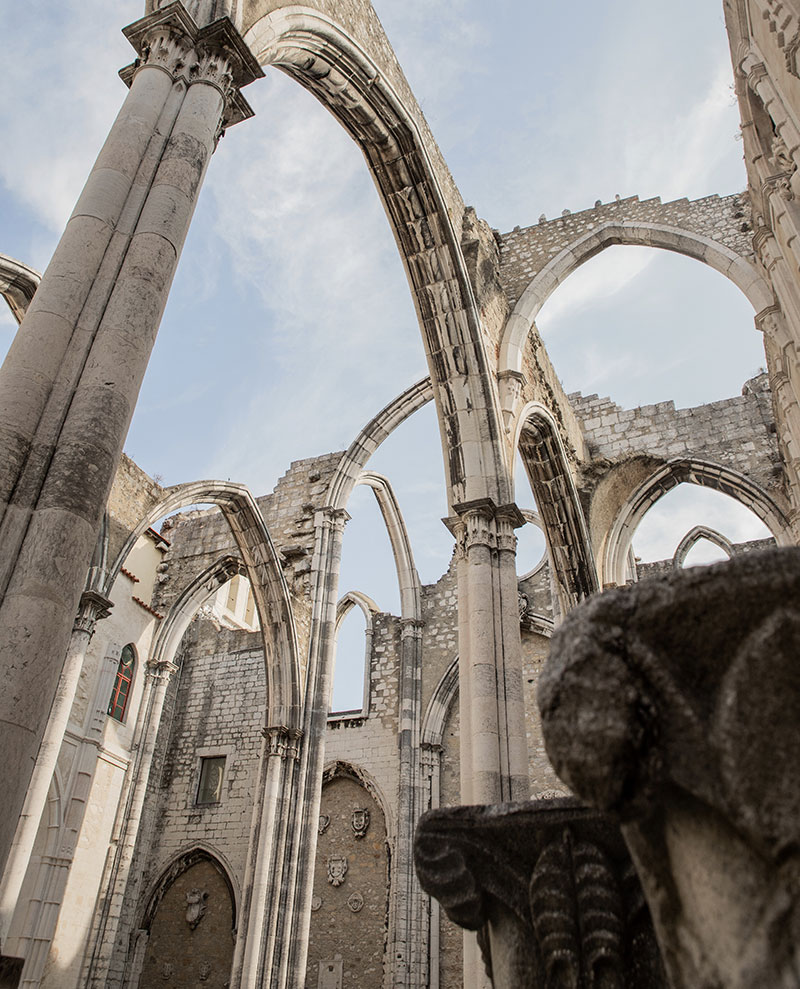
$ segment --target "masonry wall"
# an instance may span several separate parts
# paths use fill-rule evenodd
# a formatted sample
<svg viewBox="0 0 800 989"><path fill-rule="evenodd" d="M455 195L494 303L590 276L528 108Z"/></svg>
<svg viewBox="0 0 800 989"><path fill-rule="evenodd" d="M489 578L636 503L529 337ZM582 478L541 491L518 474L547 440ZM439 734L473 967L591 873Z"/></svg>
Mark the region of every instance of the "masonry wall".
<svg viewBox="0 0 800 989"><path fill-rule="evenodd" d="M389 882L389 861L385 820L381 808L365 787L351 776L337 776L325 784L322 792L320 825L315 869L306 989L318 989L318 985L334 989L381 989L384 983L385 953L388 934ZM368 816L366 830L361 834L364 818L354 816L365 811Z"/></svg>

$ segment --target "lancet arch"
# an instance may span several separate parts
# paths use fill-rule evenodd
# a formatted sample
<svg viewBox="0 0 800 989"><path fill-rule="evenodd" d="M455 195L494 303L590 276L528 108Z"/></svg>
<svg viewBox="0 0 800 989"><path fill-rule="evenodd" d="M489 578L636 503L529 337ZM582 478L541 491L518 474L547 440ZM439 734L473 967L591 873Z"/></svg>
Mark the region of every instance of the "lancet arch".
<svg viewBox="0 0 800 989"><path fill-rule="evenodd" d="M201 606L216 592L219 587L236 575L246 576L247 571L243 561L233 556L227 555L220 558L198 575L187 585L174 602L164 620L159 626L153 641L150 652L149 663L155 665L165 662L170 662L176 653L182 637Z"/></svg>
<svg viewBox="0 0 800 989"><path fill-rule="evenodd" d="M252 495L245 486L229 482L202 481L178 486L169 490L165 498L151 509L132 532L109 569L105 584L105 594L109 591L126 557L144 531L164 516L187 506L205 503L218 504L230 526L239 551L246 575L252 587L260 622L267 674L269 723L295 729L300 728L300 667L295 623L288 590L278 556L259 508Z"/></svg>
<svg viewBox="0 0 800 989"><path fill-rule="evenodd" d="M476 302L460 245L461 223L464 207L421 114L388 47L384 47L381 25L366 5L344 27L315 9L293 5L258 16L262 5L254 3L251 15L241 23L244 37L260 64L276 66L298 81L333 113L362 149L392 225L417 307L441 425L449 499L451 505L485 497L504 505L509 499L501 428Z"/></svg>
<svg viewBox="0 0 800 989"><path fill-rule="evenodd" d="M566 246L534 276L520 297L505 327L500 352L499 371L522 371L522 356L528 335L531 331L538 313L552 293L581 265L604 250L615 245L642 246L672 251L705 263L733 281L748 299L757 315L775 304L773 293L752 262L721 243L693 231L658 223L607 220Z"/></svg>
<svg viewBox="0 0 800 989"><path fill-rule="evenodd" d="M734 552L731 542L722 534L716 530L704 525L697 525L687 532L681 540L676 549L673 559L673 564L676 570L682 568L690 552L696 544L702 540L709 542L721 549L729 558L733 558Z"/></svg>
<svg viewBox="0 0 800 989"><path fill-rule="evenodd" d="M430 700L422 722L421 739L421 745L429 747L440 747L443 742L445 725L449 712L459 693L459 678L458 657L456 656L443 675L436 687Z"/></svg>
<svg viewBox="0 0 800 989"><path fill-rule="evenodd" d="M546 539L552 567L567 609L598 589L597 574L587 527L567 456L556 422L550 412L539 403L530 403L522 411L519 419L515 444L518 448L530 480Z"/></svg>
<svg viewBox="0 0 800 989"><path fill-rule="evenodd" d="M784 513L766 491L747 477L729 468L704 460L676 459L670 461L649 476L632 491L618 512L607 537L603 558L603 583L625 584L629 550L635 531L647 511L664 495L679 484L688 483L709 487L733 498L747 507L769 528L779 545L793 545L789 522Z"/></svg>

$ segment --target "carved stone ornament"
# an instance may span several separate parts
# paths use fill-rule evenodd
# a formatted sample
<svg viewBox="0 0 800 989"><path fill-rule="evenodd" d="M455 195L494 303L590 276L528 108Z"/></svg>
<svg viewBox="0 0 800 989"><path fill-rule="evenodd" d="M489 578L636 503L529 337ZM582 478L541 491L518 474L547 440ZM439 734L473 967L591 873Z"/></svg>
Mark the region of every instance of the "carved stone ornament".
<svg viewBox="0 0 800 989"><path fill-rule="evenodd" d="M321 814L319 817L318 826L318 834L320 835L324 834L330 825L331 821L330 815Z"/></svg>
<svg viewBox="0 0 800 989"><path fill-rule="evenodd" d="M208 980L212 970L212 965L208 962L201 962L198 968L199 981L204 982Z"/></svg>
<svg viewBox="0 0 800 989"><path fill-rule="evenodd" d="M346 874L348 870L348 861L346 856L330 856L327 862L327 870L328 882L335 887L339 887L344 883Z"/></svg>
<svg viewBox="0 0 800 989"><path fill-rule="evenodd" d="M368 810L364 808L354 809L352 816L351 823L356 839L362 839L366 834L369 828L370 822L370 815Z"/></svg>
<svg viewBox="0 0 800 989"><path fill-rule="evenodd" d="M491 807L462 807L431 811L420 819L415 838L415 866L423 889L438 899L450 919L466 929L476 930L487 970L495 989L668 989L648 908L619 827L611 818L568 798Z"/></svg>
<svg viewBox="0 0 800 989"><path fill-rule="evenodd" d="M351 912L356 913L360 912L363 908L364 904L364 898L360 893L354 892L349 897L347 901L347 905Z"/></svg>
<svg viewBox="0 0 800 989"><path fill-rule="evenodd" d="M800 941L800 789L798 785L800 686L800 549L786 548L742 555L715 566L693 568L599 595L573 611L553 638L550 657L540 679L538 696L548 755L561 778L585 800L619 814L650 905L673 989L746 989L798 985L797 945Z"/></svg>
<svg viewBox="0 0 800 989"><path fill-rule="evenodd" d="M171 979L174 973L174 966L171 962L166 962L162 964L160 972L162 978L165 982Z"/></svg>
<svg viewBox="0 0 800 989"><path fill-rule="evenodd" d="M202 920L207 908L208 892L197 888L193 888L185 894L187 904L186 915L186 921L191 929L194 930Z"/></svg>
<svg viewBox="0 0 800 989"><path fill-rule="evenodd" d="M322 907L323 901L321 897L317 895L313 895L311 902L311 912L317 912Z"/></svg>

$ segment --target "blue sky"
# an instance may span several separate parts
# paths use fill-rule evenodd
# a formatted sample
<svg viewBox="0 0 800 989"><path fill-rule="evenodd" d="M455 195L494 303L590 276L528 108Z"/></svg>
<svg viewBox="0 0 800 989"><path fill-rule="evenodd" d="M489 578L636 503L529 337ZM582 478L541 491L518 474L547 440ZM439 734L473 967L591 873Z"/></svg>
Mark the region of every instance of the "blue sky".
<svg viewBox="0 0 800 989"><path fill-rule="evenodd" d="M334 119L299 85L270 69L265 79L246 90L257 116L228 131L211 163L125 449L144 469L169 483L216 476L244 482L257 494L270 490L292 460L343 448L376 411L427 371L406 279L381 204L359 151ZM745 181L721 1L571 3L377 0L375 6L466 201L500 231L620 196L676 198L740 191ZM625 407L673 398L680 407L734 395L765 360L748 305L731 283L698 263L654 250L614 248L583 267L549 299L538 322L566 389L608 394ZM140 1L31 0L4 23L5 76L13 88L0 108L5 149L0 164L0 251L43 269L126 91L115 73L132 58L120 28L142 14ZM408 520L422 579L433 581L447 565L452 539L438 520L446 513L438 434L430 408L401 429L370 466L390 475ZM700 520L724 529L733 540L760 534L744 513L700 504L692 491L685 506L660 506L668 521L641 534L636 549L644 558L670 555L684 531ZM397 607L390 568L366 515L347 534L342 591L357 585L387 609ZM15 330L9 313L1 312L0 333L4 346ZM368 491L359 491L353 515L370 512Z"/></svg>

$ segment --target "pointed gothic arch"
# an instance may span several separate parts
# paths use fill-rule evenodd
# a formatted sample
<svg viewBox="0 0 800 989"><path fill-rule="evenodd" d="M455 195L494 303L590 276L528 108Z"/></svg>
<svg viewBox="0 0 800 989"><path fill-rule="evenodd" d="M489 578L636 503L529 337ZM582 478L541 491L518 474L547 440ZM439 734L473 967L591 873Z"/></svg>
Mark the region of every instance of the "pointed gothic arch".
<svg viewBox="0 0 800 989"><path fill-rule="evenodd" d="M730 279L749 300L757 316L775 304L774 295L752 261L719 242L693 231L666 224L637 221L606 220L565 246L536 273L518 300L504 330L500 351L499 371L522 372L522 358L527 339L534 326L535 320L550 295L580 266L607 248L617 245L649 247L671 251L705 263Z"/></svg>
<svg viewBox="0 0 800 989"><path fill-rule="evenodd" d="M419 109L394 59L374 40L383 36L380 23L366 7L360 12L365 19L375 18L366 32L356 22L338 23L318 10L296 4L267 12L266 3L256 2L241 25L244 39L262 66L274 65L305 86L340 122L362 150L390 220L415 301L438 410L445 455L445 473L451 505L486 497L501 505L509 502L501 424L477 305L461 247L461 219L465 208Z"/></svg>
<svg viewBox="0 0 800 989"><path fill-rule="evenodd" d="M661 497L681 483L689 483L711 488L728 495L748 508L764 523L773 535L778 545L794 545L788 519L769 494L749 478L727 467L704 460L679 458L670 461L651 474L630 493L617 513L607 536L603 556L603 584L625 584L629 552L635 531L645 514Z"/></svg>
<svg viewBox="0 0 800 989"><path fill-rule="evenodd" d="M205 503L218 505L230 526L244 566L242 573L248 577L252 587L261 626L261 633L267 672L269 723L295 729L300 728L301 682L298 645L293 612L288 589L279 558L258 505L249 490L243 485L230 482L201 481L169 488L165 497L144 516L128 538L107 573L104 588L107 596L125 559L143 532L164 516L188 506ZM210 579L201 575L196 580Z"/></svg>

